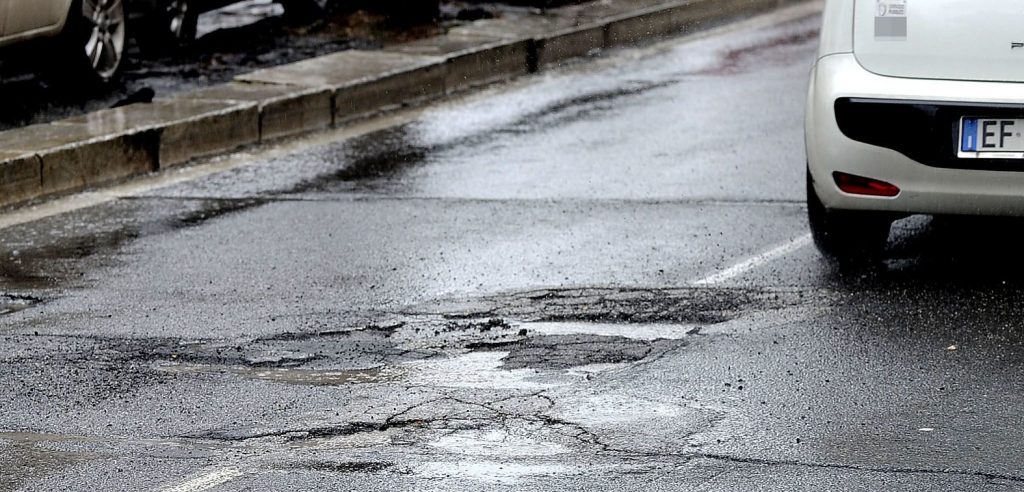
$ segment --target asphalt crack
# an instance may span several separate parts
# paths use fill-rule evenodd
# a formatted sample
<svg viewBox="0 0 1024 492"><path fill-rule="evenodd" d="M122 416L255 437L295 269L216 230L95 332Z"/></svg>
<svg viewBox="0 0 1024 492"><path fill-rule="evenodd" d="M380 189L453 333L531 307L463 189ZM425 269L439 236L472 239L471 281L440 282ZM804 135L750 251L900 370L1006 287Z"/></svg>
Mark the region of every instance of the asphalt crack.
<svg viewBox="0 0 1024 492"><path fill-rule="evenodd" d="M952 469L944 469L940 470L924 468L900 467L875 467L858 465L834 463L820 463L791 460L776 460L736 457L722 454L704 453L694 453L686 456L692 459L700 458L739 464L750 464L764 466L793 466L813 468L841 469L882 473L911 474L949 475L975 477L990 480L1000 480L1024 483L1024 477L1006 474Z"/></svg>
<svg viewBox="0 0 1024 492"><path fill-rule="evenodd" d="M490 424L497 423L510 419L518 419L548 423L557 421L553 417L539 416L535 413L528 413L509 411L500 408L500 404L518 400L539 399L545 402L545 408L549 409L555 405L554 400L540 392L518 394L482 402L469 400L447 395L418 402L388 416L380 421L362 421L346 422L333 425L302 427L255 431L251 428L219 429L178 437L188 439L239 442L271 438L282 438L290 442L341 437L373 432L382 432L395 429L416 428L429 428L436 424L442 424L444 428L453 428L457 430L478 429L486 428ZM417 410L445 403L453 403L485 410L490 416L486 418L458 417L447 415L437 415L425 418L414 418L409 415ZM473 422L469 425L450 426L455 422Z"/></svg>

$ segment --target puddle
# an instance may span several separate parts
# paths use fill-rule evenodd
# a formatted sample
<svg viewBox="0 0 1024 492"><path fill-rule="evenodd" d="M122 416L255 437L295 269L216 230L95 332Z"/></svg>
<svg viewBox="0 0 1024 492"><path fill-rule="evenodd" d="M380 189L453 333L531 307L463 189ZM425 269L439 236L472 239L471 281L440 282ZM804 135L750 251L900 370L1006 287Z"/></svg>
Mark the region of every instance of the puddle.
<svg viewBox="0 0 1024 492"><path fill-rule="evenodd" d="M410 371L407 379L410 384L460 388L493 389L512 389L539 390L551 388L558 385L545 377L545 382L539 381L542 375L540 371L533 369L516 369L510 370L502 369L503 360L510 352L496 351L492 352L473 352L440 360L429 360L408 362L402 365Z"/></svg>
<svg viewBox="0 0 1024 492"><path fill-rule="evenodd" d="M488 461L463 461L461 462L429 462L418 466L414 469L414 473L426 478L453 478L502 484L514 484L525 478L559 475L573 475L583 473L580 468L557 464L529 464Z"/></svg>
<svg viewBox="0 0 1024 492"><path fill-rule="evenodd" d="M677 340L696 333L700 326L683 324L630 324L574 322L535 322L518 325L529 332L544 335L592 335L608 337L620 337L629 339L650 341L662 339Z"/></svg>
<svg viewBox="0 0 1024 492"><path fill-rule="evenodd" d="M708 412L686 406L652 400L637 398L631 395L615 394L600 394L590 396L579 400L574 403L573 407L564 409L560 412L559 417L590 426L633 425L639 420L648 421L667 421L700 420Z"/></svg>
<svg viewBox="0 0 1024 492"><path fill-rule="evenodd" d="M246 378L297 385L326 386L334 386L385 382L396 380L402 372L394 368L382 367L377 367L366 369L342 370L316 370L285 368L231 367L209 365L175 364L157 367L160 371L182 374L210 374L223 373L235 375Z"/></svg>
<svg viewBox="0 0 1024 492"><path fill-rule="evenodd" d="M503 430L481 430L479 431L463 431L447 435L428 443L428 446L441 449L451 453L467 455L484 456L523 457L540 456L552 456L570 453L571 449L560 444L535 439L525 436L515 435Z"/></svg>
<svg viewBox="0 0 1024 492"><path fill-rule="evenodd" d="M490 389L542 390L590 379L595 374L624 368L651 355L686 343L674 340L685 336L694 327L680 326L640 326L631 338L611 333L631 329L632 325L622 325L579 323L532 323L524 325L534 331L529 338L507 341L483 342L466 345L473 352L442 358L406 362L401 366L409 371L403 379L410 383L440 387ZM590 334L596 331L602 335Z"/></svg>

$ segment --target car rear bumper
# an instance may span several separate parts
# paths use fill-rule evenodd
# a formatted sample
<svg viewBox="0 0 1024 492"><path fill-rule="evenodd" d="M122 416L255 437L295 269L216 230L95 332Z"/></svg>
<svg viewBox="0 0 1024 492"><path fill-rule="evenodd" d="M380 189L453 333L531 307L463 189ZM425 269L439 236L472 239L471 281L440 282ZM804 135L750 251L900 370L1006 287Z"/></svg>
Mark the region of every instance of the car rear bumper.
<svg viewBox="0 0 1024 492"><path fill-rule="evenodd" d="M982 161L955 158L959 117L966 114L1000 115L1024 117L1024 84L1011 83L909 79L876 75L862 68L852 54L836 54L821 58L813 69L806 118L806 139L808 163L815 189L825 206L834 209L887 211L905 213L1004 215L1024 215L1024 162L1013 160ZM848 194L840 191L831 177L835 171L886 181L900 188L898 196L887 198Z"/></svg>

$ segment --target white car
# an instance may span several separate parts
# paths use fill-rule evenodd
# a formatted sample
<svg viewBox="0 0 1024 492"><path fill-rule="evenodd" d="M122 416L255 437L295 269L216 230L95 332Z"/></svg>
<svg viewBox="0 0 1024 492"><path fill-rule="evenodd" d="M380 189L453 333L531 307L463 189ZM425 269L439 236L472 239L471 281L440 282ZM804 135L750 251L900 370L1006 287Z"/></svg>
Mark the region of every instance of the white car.
<svg viewBox="0 0 1024 492"><path fill-rule="evenodd" d="M54 48L45 53L53 58L47 64L72 74L78 83L104 83L113 79L121 68L126 41L126 21L124 0L2 0L0 4L0 47L49 38Z"/></svg>
<svg viewBox="0 0 1024 492"><path fill-rule="evenodd" d="M819 51L811 76L805 125L808 165L807 182L809 222L819 251L841 263L875 257L884 247L892 221L911 214L1024 215L1024 10L1018 2L1003 0L828 0L825 6Z"/></svg>

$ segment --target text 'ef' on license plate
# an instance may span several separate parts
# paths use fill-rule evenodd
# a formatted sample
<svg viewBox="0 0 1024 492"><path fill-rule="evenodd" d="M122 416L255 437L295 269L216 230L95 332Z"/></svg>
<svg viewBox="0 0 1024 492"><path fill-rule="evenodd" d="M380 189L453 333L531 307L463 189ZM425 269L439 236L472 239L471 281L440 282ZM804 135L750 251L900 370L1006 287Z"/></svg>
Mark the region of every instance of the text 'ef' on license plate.
<svg viewBox="0 0 1024 492"><path fill-rule="evenodd" d="M960 121L960 142L958 157L963 158L987 158L1024 159L1024 119L965 117Z"/></svg>

